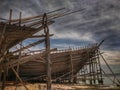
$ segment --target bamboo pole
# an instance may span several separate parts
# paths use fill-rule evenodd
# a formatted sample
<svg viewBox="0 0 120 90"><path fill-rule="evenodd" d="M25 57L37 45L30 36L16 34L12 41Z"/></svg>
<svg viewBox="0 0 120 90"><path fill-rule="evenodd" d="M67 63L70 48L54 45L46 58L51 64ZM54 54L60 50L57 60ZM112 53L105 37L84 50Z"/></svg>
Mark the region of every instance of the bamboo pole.
<svg viewBox="0 0 120 90"><path fill-rule="evenodd" d="M21 26L21 22L22 12L20 12L19 17L19 26ZM16 69L18 74L19 74L19 62ZM19 51L19 60L21 57L21 51ZM22 40L20 43L20 50L22 47ZM18 81L16 76L16 83Z"/></svg>
<svg viewBox="0 0 120 90"><path fill-rule="evenodd" d="M120 82L119 79L116 78L116 76L112 70L107 62L103 56L104 55L100 55L101 57L102 58L109 69L114 77L118 82Z"/></svg>
<svg viewBox="0 0 120 90"><path fill-rule="evenodd" d="M20 82L22 83L26 90L29 90L26 86L25 84L20 77L13 67L12 68L12 69L14 73Z"/></svg>
<svg viewBox="0 0 120 90"><path fill-rule="evenodd" d="M101 65L100 61L99 52L99 47L97 51L98 58L98 62L100 73L100 81L99 79L100 82L98 83L103 84L102 73ZM100 55L101 55L101 54L100 53Z"/></svg>
<svg viewBox="0 0 120 90"><path fill-rule="evenodd" d="M70 58L71 70L71 81L73 84L73 66L72 55L72 51L70 49Z"/></svg>
<svg viewBox="0 0 120 90"><path fill-rule="evenodd" d="M47 69L47 90L51 90L51 83L52 85L51 78L51 66L50 53L50 39L49 35L50 37L49 33L49 29L47 23L47 14L45 13L43 17L43 23L44 31L46 35L45 41L46 53Z"/></svg>

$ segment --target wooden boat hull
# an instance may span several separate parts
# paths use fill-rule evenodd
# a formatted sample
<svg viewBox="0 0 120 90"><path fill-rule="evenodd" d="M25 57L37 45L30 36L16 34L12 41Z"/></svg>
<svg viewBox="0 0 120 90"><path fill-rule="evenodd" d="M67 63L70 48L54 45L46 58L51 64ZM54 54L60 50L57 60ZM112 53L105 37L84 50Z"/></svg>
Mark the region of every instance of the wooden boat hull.
<svg viewBox="0 0 120 90"><path fill-rule="evenodd" d="M89 59L93 57L97 49L97 47L93 47L86 49L74 50L70 51L70 50L62 52L56 53L52 53L51 56L51 66L52 76L53 78L57 76L58 77L62 75L67 74L66 76L70 75L72 73L71 68L72 70L73 69L73 74L76 75L77 72L87 63ZM39 54L36 54L24 57L23 58L29 57L29 61L26 63L20 65L19 71L19 75L22 77L30 78L39 76L46 75L46 69L47 65L46 63L45 54L43 53ZM71 65L71 64L73 65L73 68L72 68ZM71 63L71 59L72 61L72 63ZM72 58L71 57L72 54Z"/></svg>

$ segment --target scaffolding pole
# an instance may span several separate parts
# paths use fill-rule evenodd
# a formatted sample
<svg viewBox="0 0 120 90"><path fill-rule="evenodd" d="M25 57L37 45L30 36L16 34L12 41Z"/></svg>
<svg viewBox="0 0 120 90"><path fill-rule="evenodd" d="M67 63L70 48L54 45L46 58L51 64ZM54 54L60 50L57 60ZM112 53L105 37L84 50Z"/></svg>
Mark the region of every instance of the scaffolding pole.
<svg viewBox="0 0 120 90"><path fill-rule="evenodd" d="M45 40L46 54L47 68L46 67L47 71L47 90L51 90L51 82L52 84L51 79L51 66L50 53L50 40L49 29L47 24L48 22L47 18L47 14L45 13L43 17L43 23L44 31L46 36Z"/></svg>

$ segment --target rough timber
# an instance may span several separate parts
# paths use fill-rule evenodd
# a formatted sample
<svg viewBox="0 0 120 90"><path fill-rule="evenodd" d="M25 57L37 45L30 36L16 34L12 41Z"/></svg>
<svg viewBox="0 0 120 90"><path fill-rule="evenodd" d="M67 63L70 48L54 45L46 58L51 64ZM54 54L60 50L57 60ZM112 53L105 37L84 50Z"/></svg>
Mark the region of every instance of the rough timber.
<svg viewBox="0 0 120 90"><path fill-rule="evenodd" d="M43 16L47 14L27 18L21 18L21 12L20 14L20 18L12 20L12 11L10 11L10 19L0 23L0 72L2 84L2 90L4 90L5 83L6 79L8 80L17 81L19 80L27 90L28 90L23 81L29 81L33 82L35 81L39 82L46 81L48 82L48 88L49 88L51 84L51 80L53 82L61 83L72 82L76 83L77 81L78 76L82 81L86 81L87 77L89 77L90 84L96 84L96 80L98 84L103 84L101 66L100 67L99 55L101 54L99 51L99 47L101 43L100 44L96 44L86 47L73 49L75 48L71 48L64 50L62 50L50 49L49 38L53 34L49 34L48 24L49 25L53 23L52 19L56 18L73 13L74 12L62 13L64 14L56 13L56 12L63 9L60 9L49 13L48 12L47 17ZM39 37L41 39L36 42L32 43L19 49L15 51L10 51L10 49L24 40L28 38L37 38ZM36 51L29 53L22 53L22 51L38 44L42 43L44 41L46 46L44 51L37 52L37 54L36 55ZM36 36L34 34L44 29L44 33L40 35ZM82 73L79 76L78 73ZM18 80L15 80L17 76Z"/></svg>
<svg viewBox="0 0 120 90"><path fill-rule="evenodd" d="M97 45L87 48L83 49L79 49L73 50L72 49L57 51L52 51L50 57L51 55L52 69L52 73L54 77L56 75L61 76L62 74L69 73L67 76L71 73L72 73L71 71L70 56L72 56L73 70L74 76L86 63L87 62L88 62L89 58L92 58L96 54L96 50L98 49ZM28 62L21 65L20 66L19 73L20 71L20 76L27 77L33 77L43 75L47 74L46 73L46 67L45 62L46 64L45 58L45 54L44 52L42 53L31 55L24 56L19 59L21 61L29 60ZM88 59L88 53L90 54L90 55ZM9 63L11 63L10 61ZM8 64L7 66L9 66Z"/></svg>

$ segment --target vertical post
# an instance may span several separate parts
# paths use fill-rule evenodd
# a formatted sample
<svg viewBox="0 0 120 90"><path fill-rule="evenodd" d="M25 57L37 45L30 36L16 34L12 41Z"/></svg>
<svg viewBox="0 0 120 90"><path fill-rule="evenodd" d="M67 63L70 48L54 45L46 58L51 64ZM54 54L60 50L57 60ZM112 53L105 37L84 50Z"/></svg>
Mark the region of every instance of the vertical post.
<svg viewBox="0 0 120 90"><path fill-rule="evenodd" d="M12 9L10 9L10 13L9 20L9 24L11 24L12 16Z"/></svg>
<svg viewBox="0 0 120 90"><path fill-rule="evenodd" d="M96 55L96 59L95 57L96 61L95 65L97 76L97 81L99 85L99 71L97 58L98 58L97 53Z"/></svg>
<svg viewBox="0 0 120 90"><path fill-rule="evenodd" d="M73 65L72 56L72 52L70 48L70 58L71 70L71 78L70 82L73 82Z"/></svg>
<svg viewBox="0 0 120 90"><path fill-rule="evenodd" d="M1 81L2 73L2 69L0 69L0 83Z"/></svg>
<svg viewBox="0 0 120 90"><path fill-rule="evenodd" d="M19 26L21 26L21 22L22 12L20 12L19 19Z"/></svg>
<svg viewBox="0 0 120 90"><path fill-rule="evenodd" d="M96 62L96 60L94 60L94 65L93 63L94 69L94 84L96 84L96 79L97 75L95 66ZM95 57L95 59L96 59L96 58Z"/></svg>
<svg viewBox="0 0 120 90"><path fill-rule="evenodd" d="M85 67L87 65L84 65L83 67L84 73L83 71L84 75L83 79L84 85L86 83L86 79L85 70L86 72Z"/></svg>
<svg viewBox="0 0 120 90"><path fill-rule="evenodd" d="M29 90L25 84L22 80L19 75L13 67L11 68L16 76L23 85L24 86L26 90Z"/></svg>
<svg viewBox="0 0 120 90"><path fill-rule="evenodd" d="M95 66L95 60L96 59L92 58L92 67L93 79L94 84L96 84L96 79ZM94 57L95 57L95 56L94 55Z"/></svg>
<svg viewBox="0 0 120 90"><path fill-rule="evenodd" d="M19 26L21 26L21 22L22 12L20 12L19 17ZM16 69L16 71L19 75L19 62ZM19 51L19 60L21 56L21 51ZM22 47L22 42L20 42L20 50ZM16 83L18 80L16 76L16 78Z"/></svg>
<svg viewBox="0 0 120 90"><path fill-rule="evenodd" d="M4 66L3 65L3 70L2 75L3 73L2 84L2 90L6 89L5 88L6 75L6 70Z"/></svg>
<svg viewBox="0 0 120 90"><path fill-rule="evenodd" d="M100 79L99 82L98 80L99 84L103 84L102 73L101 65L100 62L99 53L99 49L97 50L98 62L100 73Z"/></svg>
<svg viewBox="0 0 120 90"><path fill-rule="evenodd" d="M43 23L44 31L46 36L45 40L46 54L47 68L47 90L51 90L51 66L50 53L50 43L49 30L47 23L48 23L47 18L47 14L45 13L43 17Z"/></svg>
<svg viewBox="0 0 120 90"><path fill-rule="evenodd" d="M86 75L89 73L88 68L88 64L86 64ZM85 76L86 80L85 78L85 84L86 84L88 80L87 81L87 76Z"/></svg>
<svg viewBox="0 0 120 90"><path fill-rule="evenodd" d="M89 66L89 70L90 80L90 85L92 85L92 77L91 72L92 74L91 68L91 64L92 64L90 56L91 53L90 52L86 52L88 53L89 64L88 62Z"/></svg>

